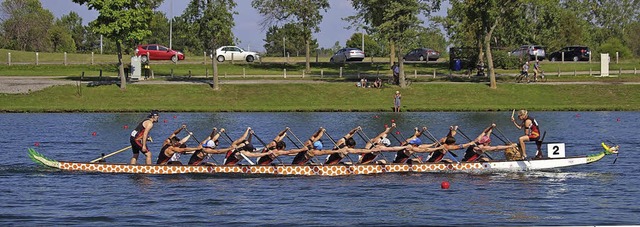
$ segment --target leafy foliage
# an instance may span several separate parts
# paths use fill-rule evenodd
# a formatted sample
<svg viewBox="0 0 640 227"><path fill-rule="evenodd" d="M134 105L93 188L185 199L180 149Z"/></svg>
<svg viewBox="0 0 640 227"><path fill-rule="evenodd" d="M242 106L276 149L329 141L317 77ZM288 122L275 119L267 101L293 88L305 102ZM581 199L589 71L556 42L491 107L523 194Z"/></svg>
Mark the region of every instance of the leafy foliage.
<svg viewBox="0 0 640 227"><path fill-rule="evenodd" d="M298 24L288 23L281 27L273 26L269 28L266 34L265 43L264 47L266 51L268 56L283 56L283 47L292 56L299 56L300 53L306 53L306 46L305 37L302 36L304 29ZM318 48L317 39L312 39L311 41L310 48L312 51Z"/></svg>
<svg viewBox="0 0 640 227"><path fill-rule="evenodd" d="M33 51L48 51L52 49L50 41L47 35L50 27L52 27L54 16L50 11L43 9L39 0L11 0L9 1L3 1L0 10L0 15L4 15L2 21L3 35L5 39L3 46L10 49Z"/></svg>
<svg viewBox="0 0 640 227"><path fill-rule="evenodd" d="M200 53L205 51L209 51L223 45L235 45L235 38L231 30L234 25L233 15L238 14L234 10L236 4L234 0L192 0L189 4L182 15L176 18L174 24L175 44L176 48L181 49L187 52L196 52Z"/></svg>
<svg viewBox="0 0 640 227"><path fill-rule="evenodd" d="M373 56L380 57L384 55L386 53L382 51L382 46L377 42L369 35L368 34L364 34L364 46L365 56ZM353 47L362 49L362 33L354 33L346 42L346 47Z"/></svg>

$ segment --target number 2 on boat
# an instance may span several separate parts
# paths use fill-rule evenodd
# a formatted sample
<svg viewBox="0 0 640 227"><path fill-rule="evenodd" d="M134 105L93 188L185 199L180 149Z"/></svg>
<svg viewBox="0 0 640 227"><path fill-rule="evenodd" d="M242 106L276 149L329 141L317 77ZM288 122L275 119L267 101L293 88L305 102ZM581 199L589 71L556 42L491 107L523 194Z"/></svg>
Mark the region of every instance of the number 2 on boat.
<svg viewBox="0 0 640 227"><path fill-rule="evenodd" d="M551 158L564 158L565 156L565 144L563 143L549 143L551 144L547 144L548 157Z"/></svg>

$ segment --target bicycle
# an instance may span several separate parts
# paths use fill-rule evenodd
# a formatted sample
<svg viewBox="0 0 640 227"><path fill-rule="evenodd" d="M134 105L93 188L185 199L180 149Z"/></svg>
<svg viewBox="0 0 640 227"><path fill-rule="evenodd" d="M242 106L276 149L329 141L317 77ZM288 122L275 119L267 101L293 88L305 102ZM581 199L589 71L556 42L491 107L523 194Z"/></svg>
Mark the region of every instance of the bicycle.
<svg viewBox="0 0 640 227"><path fill-rule="evenodd" d="M545 74L544 75L544 71L540 71L537 78L534 77L534 81L532 82L547 82L547 78Z"/></svg>
<svg viewBox="0 0 640 227"><path fill-rule="evenodd" d="M528 83L528 73L523 71L519 75L515 77L515 81L516 83L520 83L526 78Z"/></svg>

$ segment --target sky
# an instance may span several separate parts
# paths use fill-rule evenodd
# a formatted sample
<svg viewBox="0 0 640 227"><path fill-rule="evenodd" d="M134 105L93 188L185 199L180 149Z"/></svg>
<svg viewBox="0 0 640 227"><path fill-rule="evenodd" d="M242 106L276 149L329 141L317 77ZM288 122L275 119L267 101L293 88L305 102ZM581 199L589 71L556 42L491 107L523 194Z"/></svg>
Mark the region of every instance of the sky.
<svg viewBox="0 0 640 227"><path fill-rule="evenodd" d="M360 32L355 29L345 29L350 24L341 19L356 14L349 0L329 0L330 4L330 9L323 13L323 19L320 25L320 32L314 34L320 47L329 48L334 46L335 42L339 41L341 46L345 45L346 41L354 32ZM234 15L235 25L232 31L239 41L236 45L248 50L259 51L264 51L264 39L266 35L266 29L262 29L260 25L262 17L251 5L251 0L236 0L237 5L235 9L239 14ZM52 12L57 19L73 11L79 14L83 19L83 24L87 24L96 19L98 15L98 11L89 11L85 4L82 6L71 1L73 0L41 0L42 6ZM157 10L165 12L167 16L171 18L182 14L190 1L188 0L166 0ZM437 14L444 14L445 9Z"/></svg>

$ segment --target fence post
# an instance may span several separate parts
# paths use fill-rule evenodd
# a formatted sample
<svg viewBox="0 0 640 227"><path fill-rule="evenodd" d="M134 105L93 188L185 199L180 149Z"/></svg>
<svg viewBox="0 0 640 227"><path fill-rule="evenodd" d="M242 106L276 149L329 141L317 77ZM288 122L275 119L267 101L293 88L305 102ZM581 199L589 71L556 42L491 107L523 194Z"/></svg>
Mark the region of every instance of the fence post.
<svg viewBox="0 0 640 227"><path fill-rule="evenodd" d="M35 54L36 59L35 63L37 64L35 65L39 65L39 54L37 51Z"/></svg>
<svg viewBox="0 0 640 227"><path fill-rule="evenodd" d="M303 70L302 73L302 78L306 77L305 76L305 70Z"/></svg>
<svg viewBox="0 0 640 227"><path fill-rule="evenodd" d="M207 61L206 56L206 51L203 51L203 65L205 65Z"/></svg>
<svg viewBox="0 0 640 227"><path fill-rule="evenodd" d="M561 52L562 63L564 63L564 52Z"/></svg>
<svg viewBox="0 0 640 227"><path fill-rule="evenodd" d="M192 72L193 71L189 70L189 74L188 78L191 78L192 76Z"/></svg>
<svg viewBox="0 0 640 227"><path fill-rule="evenodd" d="M592 76L592 68L590 68L589 71L589 76Z"/></svg>
<svg viewBox="0 0 640 227"><path fill-rule="evenodd" d="M414 69L414 79L418 78L417 77L417 71L418 70Z"/></svg>
<svg viewBox="0 0 640 227"><path fill-rule="evenodd" d="M9 51L8 53L7 63L10 67L11 63L11 54Z"/></svg>
<svg viewBox="0 0 640 227"><path fill-rule="evenodd" d="M323 69L321 69L321 78L323 78L324 74L323 73Z"/></svg>
<svg viewBox="0 0 640 227"><path fill-rule="evenodd" d="M286 69L285 67L283 70L283 78L287 78Z"/></svg>
<svg viewBox="0 0 640 227"><path fill-rule="evenodd" d="M434 80L436 77L436 69L434 69L433 76Z"/></svg>
<svg viewBox="0 0 640 227"><path fill-rule="evenodd" d="M577 74L576 69L574 69L574 78Z"/></svg>
<svg viewBox="0 0 640 227"><path fill-rule="evenodd" d="M243 68L243 78L247 77L246 76L246 72L244 66Z"/></svg>
<svg viewBox="0 0 640 227"><path fill-rule="evenodd" d="M206 67L205 70L205 79L209 78L208 77L208 67Z"/></svg>
<svg viewBox="0 0 640 227"><path fill-rule="evenodd" d="M558 66L557 71L558 69L557 73L557 76L560 77L560 69Z"/></svg>
<svg viewBox="0 0 640 227"><path fill-rule="evenodd" d="M619 69L619 74L617 75L621 76L622 69L620 67Z"/></svg>
<svg viewBox="0 0 640 227"><path fill-rule="evenodd" d="M173 73L173 69L171 69L170 71L170 75L173 79L174 74Z"/></svg>
<svg viewBox="0 0 640 227"><path fill-rule="evenodd" d="M619 62L619 52L616 52L616 64L620 63Z"/></svg>
<svg viewBox="0 0 640 227"><path fill-rule="evenodd" d="M342 78L343 69L341 66L339 72L339 77Z"/></svg>
<svg viewBox="0 0 640 227"><path fill-rule="evenodd" d="M234 53L231 53L231 63L234 64L235 64L234 59Z"/></svg>
<svg viewBox="0 0 640 227"><path fill-rule="evenodd" d="M66 67L67 63L67 52L64 52L64 64Z"/></svg>
<svg viewBox="0 0 640 227"><path fill-rule="evenodd" d="M99 77L101 81L102 79L102 69L100 69L99 73Z"/></svg>
<svg viewBox="0 0 640 227"><path fill-rule="evenodd" d="M91 52L91 65L94 65L94 52Z"/></svg>

